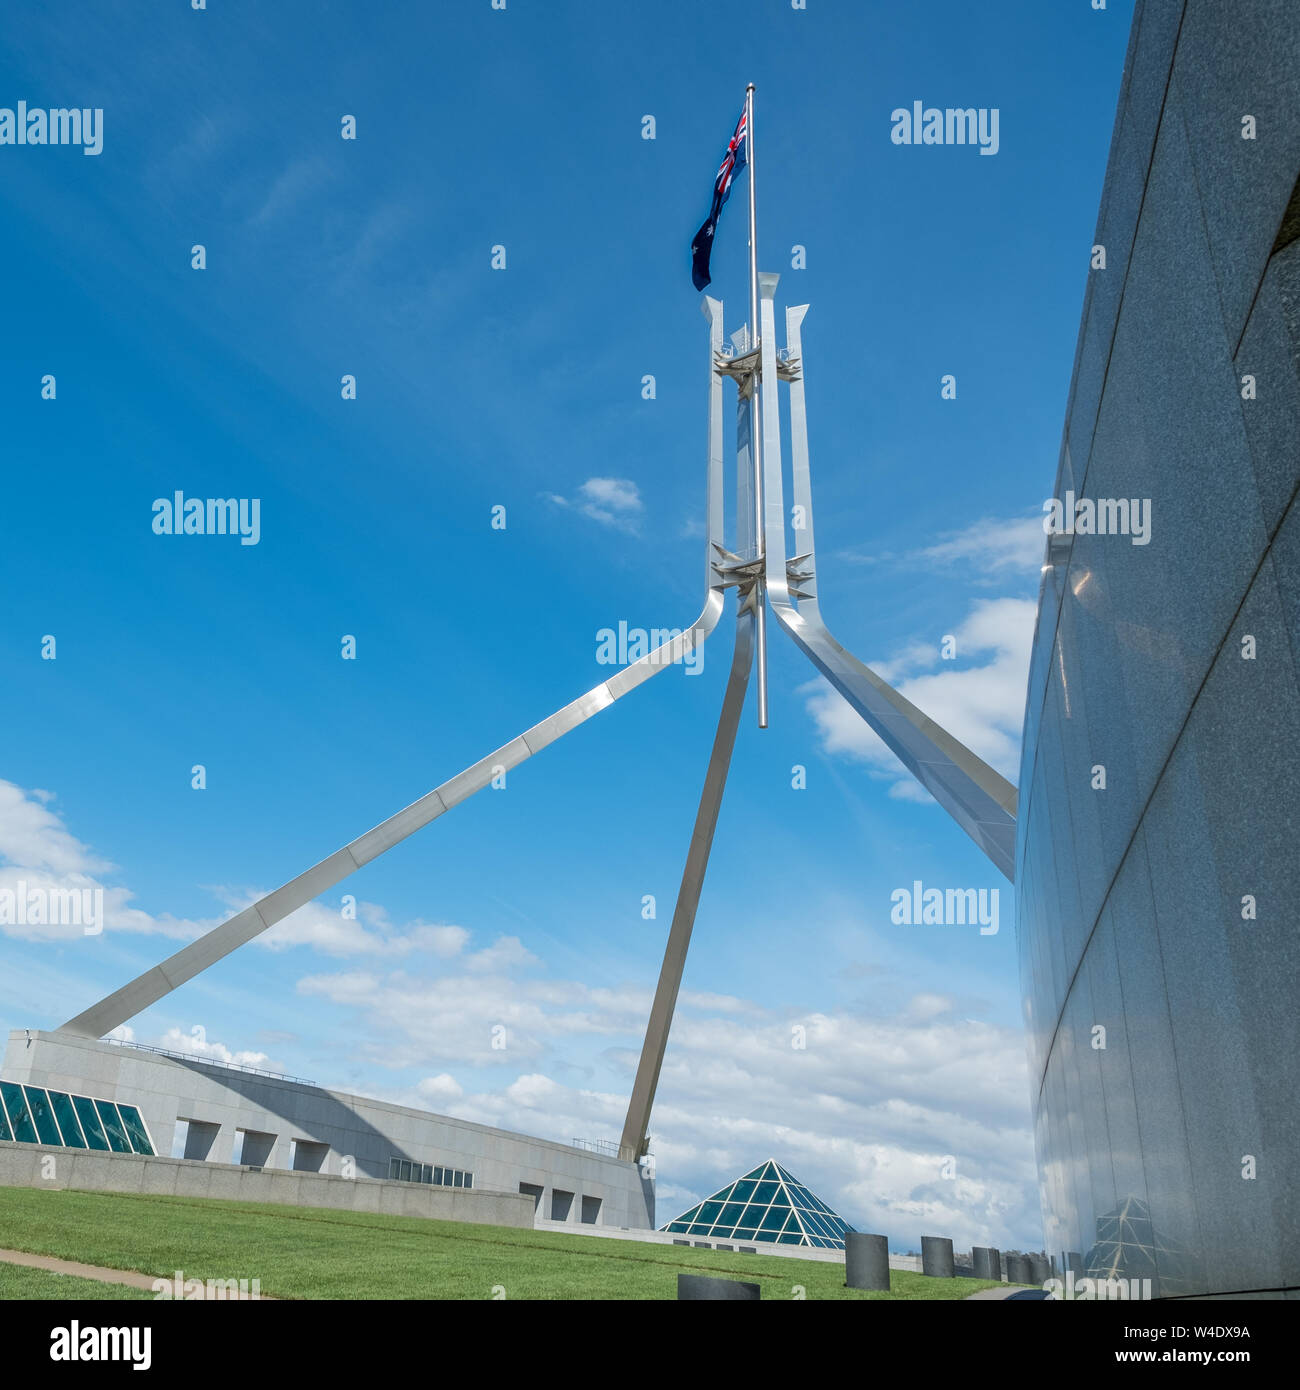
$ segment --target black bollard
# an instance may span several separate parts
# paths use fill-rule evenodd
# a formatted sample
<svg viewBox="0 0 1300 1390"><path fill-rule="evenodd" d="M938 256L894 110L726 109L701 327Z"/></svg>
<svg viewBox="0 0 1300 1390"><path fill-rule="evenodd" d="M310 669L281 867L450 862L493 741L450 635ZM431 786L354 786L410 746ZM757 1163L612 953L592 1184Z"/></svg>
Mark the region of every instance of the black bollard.
<svg viewBox="0 0 1300 1390"><path fill-rule="evenodd" d="M950 1278L954 1277L954 1260L952 1239L928 1236L922 1236L922 1273L933 1277Z"/></svg>
<svg viewBox="0 0 1300 1390"><path fill-rule="evenodd" d="M866 1290L879 1290L888 1291L890 1287L890 1276L887 1238L882 1235L851 1232L845 1234L845 1282L847 1287Z"/></svg>

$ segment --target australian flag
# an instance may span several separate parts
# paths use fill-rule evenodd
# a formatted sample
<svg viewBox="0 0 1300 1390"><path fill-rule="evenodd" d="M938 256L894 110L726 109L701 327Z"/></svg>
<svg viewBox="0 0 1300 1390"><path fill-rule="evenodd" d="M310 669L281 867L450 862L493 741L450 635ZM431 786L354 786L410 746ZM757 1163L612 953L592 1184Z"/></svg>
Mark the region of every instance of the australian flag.
<svg viewBox="0 0 1300 1390"><path fill-rule="evenodd" d="M748 138L746 110L742 109L742 113L727 147L715 181L711 210L707 219L696 234L692 244L692 278L696 290L702 290L710 284L710 257L716 228L722 208L727 202L735 176L747 163Z"/></svg>

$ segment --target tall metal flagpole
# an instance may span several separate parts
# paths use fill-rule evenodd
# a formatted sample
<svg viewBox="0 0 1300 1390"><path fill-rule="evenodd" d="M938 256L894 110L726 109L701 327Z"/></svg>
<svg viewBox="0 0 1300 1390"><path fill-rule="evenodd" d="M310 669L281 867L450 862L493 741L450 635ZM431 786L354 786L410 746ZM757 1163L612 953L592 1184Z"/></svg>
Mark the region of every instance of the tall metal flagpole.
<svg viewBox="0 0 1300 1390"><path fill-rule="evenodd" d="M761 425L758 384L759 367L755 364L750 401L752 455L754 472L753 493L755 513L755 531L759 576L756 593L757 625L757 687L758 725L762 730L768 726L766 619L766 598L763 578L765 550L764 499ZM753 99L755 84L749 83L746 92L746 139L748 146L748 166L750 286L750 329L753 340L751 348L757 345L759 333L759 299L756 236L755 148Z"/></svg>

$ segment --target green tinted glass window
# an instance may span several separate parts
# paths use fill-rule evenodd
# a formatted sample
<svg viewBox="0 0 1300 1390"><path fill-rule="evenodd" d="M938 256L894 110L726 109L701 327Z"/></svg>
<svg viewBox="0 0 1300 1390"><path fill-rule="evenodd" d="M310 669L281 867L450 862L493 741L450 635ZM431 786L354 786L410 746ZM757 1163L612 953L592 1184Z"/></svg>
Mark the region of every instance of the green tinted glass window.
<svg viewBox="0 0 1300 1390"><path fill-rule="evenodd" d="M62 1147L62 1138L47 1093L41 1088L24 1085L24 1092L28 1103L28 1107L42 1144Z"/></svg>
<svg viewBox="0 0 1300 1390"><path fill-rule="evenodd" d="M0 1103L0 1142L5 1142L12 1141L12 1132L9 1126L4 1108Z"/></svg>
<svg viewBox="0 0 1300 1390"><path fill-rule="evenodd" d="M52 1091L48 1092L62 1135L65 1147L87 1148L71 1099L67 1093Z"/></svg>
<svg viewBox="0 0 1300 1390"><path fill-rule="evenodd" d="M779 1207L772 1207L765 1215L761 1223L761 1229L765 1232L779 1232L784 1226L788 1213L787 1209Z"/></svg>
<svg viewBox="0 0 1300 1390"><path fill-rule="evenodd" d="M117 1113L116 1108L111 1102L96 1100L94 1104L101 1121L109 1146L116 1153L130 1153L131 1149L125 1130Z"/></svg>
<svg viewBox="0 0 1300 1390"><path fill-rule="evenodd" d="M743 1204L731 1202L726 1204L719 1219L721 1224L725 1225L729 1228L734 1228L736 1222L741 1219L743 1211Z"/></svg>
<svg viewBox="0 0 1300 1390"><path fill-rule="evenodd" d="M751 1180L741 1180L736 1183L732 1196L732 1201L743 1203L748 1202L752 1197L757 1184Z"/></svg>
<svg viewBox="0 0 1300 1390"><path fill-rule="evenodd" d="M706 1201L686 1215L681 1219L688 1220L696 1219L711 1224L718 1220L724 1203L716 1201Z"/></svg>
<svg viewBox="0 0 1300 1390"><path fill-rule="evenodd" d="M464 1185L467 1189L473 1187L473 1176L472 1172L466 1172L465 1176Z"/></svg>
<svg viewBox="0 0 1300 1390"><path fill-rule="evenodd" d="M109 1145L93 1101L83 1096L73 1096L72 1101L88 1147L94 1151L108 1151Z"/></svg>
<svg viewBox="0 0 1300 1390"><path fill-rule="evenodd" d="M154 1156L154 1151L137 1107L119 1103L117 1108L123 1122L128 1138L135 1153L145 1156Z"/></svg>
<svg viewBox="0 0 1300 1390"><path fill-rule="evenodd" d="M34 1143L38 1142L37 1135L24 1099L21 1087L13 1083L0 1083L0 1095L3 1099L15 1142Z"/></svg>

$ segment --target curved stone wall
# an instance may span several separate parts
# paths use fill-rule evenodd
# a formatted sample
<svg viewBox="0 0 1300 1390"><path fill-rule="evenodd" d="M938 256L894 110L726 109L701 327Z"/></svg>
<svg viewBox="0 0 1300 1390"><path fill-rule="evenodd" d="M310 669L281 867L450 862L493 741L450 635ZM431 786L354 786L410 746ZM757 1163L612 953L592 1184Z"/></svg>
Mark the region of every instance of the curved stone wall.
<svg viewBox="0 0 1300 1390"><path fill-rule="evenodd" d="M1060 1265L1082 1274L1151 1279L1153 1295L1300 1290L1300 503L1300 6L1289 0L1144 0L1134 22L1095 243L1106 264L1091 271L1054 497L1092 504L1092 532L1049 536L1026 714L1017 854L1018 933L1047 1245Z"/></svg>

